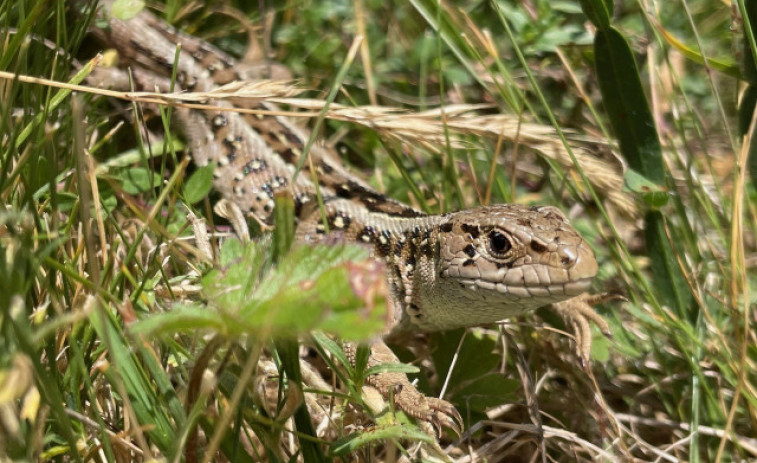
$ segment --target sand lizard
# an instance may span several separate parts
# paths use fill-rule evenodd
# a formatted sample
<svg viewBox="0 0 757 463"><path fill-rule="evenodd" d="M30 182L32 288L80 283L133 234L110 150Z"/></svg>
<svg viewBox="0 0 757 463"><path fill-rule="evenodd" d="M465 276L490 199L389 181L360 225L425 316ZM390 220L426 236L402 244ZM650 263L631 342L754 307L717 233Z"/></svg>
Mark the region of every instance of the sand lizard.
<svg viewBox="0 0 757 463"><path fill-rule="evenodd" d="M285 188L292 193L296 208L298 241L317 242L331 236L372 245L374 255L387 262L388 298L396 320L389 335L410 331L435 331L493 323L548 304L557 305L558 311L576 329L580 354L587 355L590 320L607 332L607 324L591 309L592 297L585 295L598 268L592 250L557 208L503 204L432 216L383 195L346 170L328 148L314 144L309 154L316 168L328 226L323 223L321 211L315 206L315 186L308 175L299 175L293 182L293 173L309 134L282 116L243 115L225 111L204 111L174 108L197 165L215 164L215 188L244 214L264 224L272 223L274 193ZM149 13L143 11L129 21L110 19L107 35L110 43L128 60L139 83L151 90L154 85L167 89L167 77L173 72L177 42L183 46L177 65L177 86L188 91L208 91L230 82L254 77L230 56L198 38L181 33ZM411 386L404 374L386 373L370 380L384 394L395 386L395 405L421 420L458 429L460 417L454 407L444 400L425 397ZM398 361L386 345L379 341L372 348L371 364ZM236 104L270 109L264 102L232 101ZM215 106L231 106L229 101L214 101Z"/></svg>

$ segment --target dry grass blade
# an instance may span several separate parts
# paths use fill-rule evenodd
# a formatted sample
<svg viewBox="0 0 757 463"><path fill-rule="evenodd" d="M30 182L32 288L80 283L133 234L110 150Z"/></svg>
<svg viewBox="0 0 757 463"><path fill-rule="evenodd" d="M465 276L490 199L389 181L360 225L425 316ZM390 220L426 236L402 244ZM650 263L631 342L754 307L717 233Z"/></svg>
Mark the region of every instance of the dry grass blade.
<svg viewBox="0 0 757 463"><path fill-rule="evenodd" d="M462 148L468 145L462 136L473 135L495 140L499 137L508 142L517 143L558 164L565 169L573 170L574 166L570 155L553 127L545 125L519 121L517 116L506 114L479 115L474 112L491 107L487 105L451 105L420 113L402 111L395 108L375 106L348 107L333 103L325 114L327 118L359 124L371 128L387 138L411 146L421 146L433 152L440 152L447 143L445 128L450 131L449 142L456 148ZM620 211L629 216L636 216L637 210L632 198L617 188L624 183L622 168L596 156L593 152L611 149L606 142L582 135L568 133L575 143L571 148L578 162L595 188L610 200ZM315 99L273 98L273 102L317 112L323 106L323 102Z"/></svg>
<svg viewBox="0 0 757 463"><path fill-rule="evenodd" d="M574 169L573 160L552 126L519 121L517 116L505 114L480 115L473 112L491 107L487 105L451 105L424 112L414 113L391 107L373 106L351 107L332 103L324 114L326 118L359 124L371 128L387 138L406 145L419 146L438 154L448 142L456 149L468 146L462 136L473 135L496 140L499 136L505 141L519 144L569 170ZM21 81L64 88L132 101L188 107L192 109L233 111L243 113L306 117L318 116L326 104L325 100L290 97L302 91L291 81L236 81L208 92L121 92L80 85L74 85L26 76L18 76ZM609 149L606 142L583 135L570 134L575 144L571 148L578 162L593 186L624 214L633 217L637 212L634 201L617 187L623 183L623 173L620 167L596 156L591 152ZM305 113L286 111L268 111L256 109L219 107L212 104L203 104L211 100L223 100L266 101L307 110ZM0 78L13 78L13 74L1 73ZM445 129L450 131L449 138L445 133Z"/></svg>

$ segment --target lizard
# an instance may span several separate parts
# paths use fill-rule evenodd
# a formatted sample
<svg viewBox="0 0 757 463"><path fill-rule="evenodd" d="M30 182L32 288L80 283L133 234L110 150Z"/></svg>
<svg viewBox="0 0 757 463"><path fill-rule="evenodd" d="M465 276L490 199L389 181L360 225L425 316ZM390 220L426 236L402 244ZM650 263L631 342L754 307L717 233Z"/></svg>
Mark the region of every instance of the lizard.
<svg viewBox="0 0 757 463"><path fill-rule="evenodd" d="M233 105L263 109L276 109L266 101L213 100L214 111L175 107L174 113L190 146L193 161L199 166L214 163L214 188L246 218L252 218L265 225L273 224L274 195L283 189L290 192L295 202L296 240L302 243L316 243L335 238L371 245L374 256L386 262L387 297L394 320L384 339L396 338L403 333L439 331L490 324L551 304L575 331L578 353L587 359L591 338L589 322L595 323L607 335L608 325L590 306L605 298L587 294L599 266L591 248L557 207L510 204L489 205L456 212L432 215L385 196L345 168L331 149L314 143L308 154L318 176L318 186L306 175L293 176L310 134L284 116L234 113ZM176 71L176 83L182 91L209 91L225 84L259 77L226 53L203 40L181 32L144 10L129 20L109 17L107 39L131 65L135 82L145 88L169 89L167 77ZM410 383L404 373L386 372L370 377L368 382L386 396L392 395L395 405L419 420L460 432L462 420L454 406L441 398L425 397ZM381 339L372 345L369 366L399 361ZM316 188L321 190L323 212L316 204ZM176 60L176 45L181 44L181 52Z"/></svg>

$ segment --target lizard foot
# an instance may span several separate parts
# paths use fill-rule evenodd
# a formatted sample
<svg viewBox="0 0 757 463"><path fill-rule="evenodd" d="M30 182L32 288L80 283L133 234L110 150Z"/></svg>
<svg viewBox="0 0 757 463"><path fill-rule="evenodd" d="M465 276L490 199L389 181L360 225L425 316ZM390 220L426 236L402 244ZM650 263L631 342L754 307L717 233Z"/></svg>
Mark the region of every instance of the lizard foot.
<svg viewBox="0 0 757 463"><path fill-rule="evenodd" d="M605 336L611 337L609 326L605 320L598 314L594 311L593 306L597 304L613 300L626 300L623 296L607 293L593 295L585 293L568 300L552 304L553 309L564 321L571 329L574 335L576 344L576 352L584 363L590 358L592 339L591 325L590 322L595 324Z"/></svg>
<svg viewBox="0 0 757 463"><path fill-rule="evenodd" d="M463 421L461 416L454 406L445 400L426 396L411 384L405 373L390 371L385 371L366 377L366 384L376 389L385 398L392 400L394 406L416 419L422 422L430 424L435 428L437 435L441 435L442 427L446 427L452 429L460 436L463 428ZM368 365L370 367L381 364L394 363L400 362L387 345L380 341L372 344Z"/></svg>
<svg viewBox="0 0 757 463"><path fill-rule="evenodd" d="M442 399L425 396L409 383L405 376L404 380L405 384L400 383L389 387L389 396L393 397L394 405L409 415L421 421L429 423L434 426L437 435L441 435L443 426L452 429L456 434L461 435L463 426L462 417L452 404ZM378 379L369 382L383 393L382 388L375 383L388 383L387 378Z"/></svg>

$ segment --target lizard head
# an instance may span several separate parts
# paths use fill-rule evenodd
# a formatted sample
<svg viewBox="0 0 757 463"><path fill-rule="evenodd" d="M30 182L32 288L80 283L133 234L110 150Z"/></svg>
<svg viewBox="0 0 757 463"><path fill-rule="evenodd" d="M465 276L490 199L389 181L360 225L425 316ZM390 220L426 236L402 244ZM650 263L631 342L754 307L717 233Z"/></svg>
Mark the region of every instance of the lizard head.
<svg viewBox="0 0 757 463"><path fill-rule="evenodd" d="M469 317L468 324L494 322L542 306L567 299L587 291L597 271L597 264L593 252L560 210L553 207L531 207L515 205L497 205L477 208L445 215L438 229L439 257L437 268L434 295L429 294L440 307L451 306L466 307L466 313L458 316ZM438 324L430 320L431 324L446 325L441 319ZM438 315L445 319L442 307Z"/></svg>

